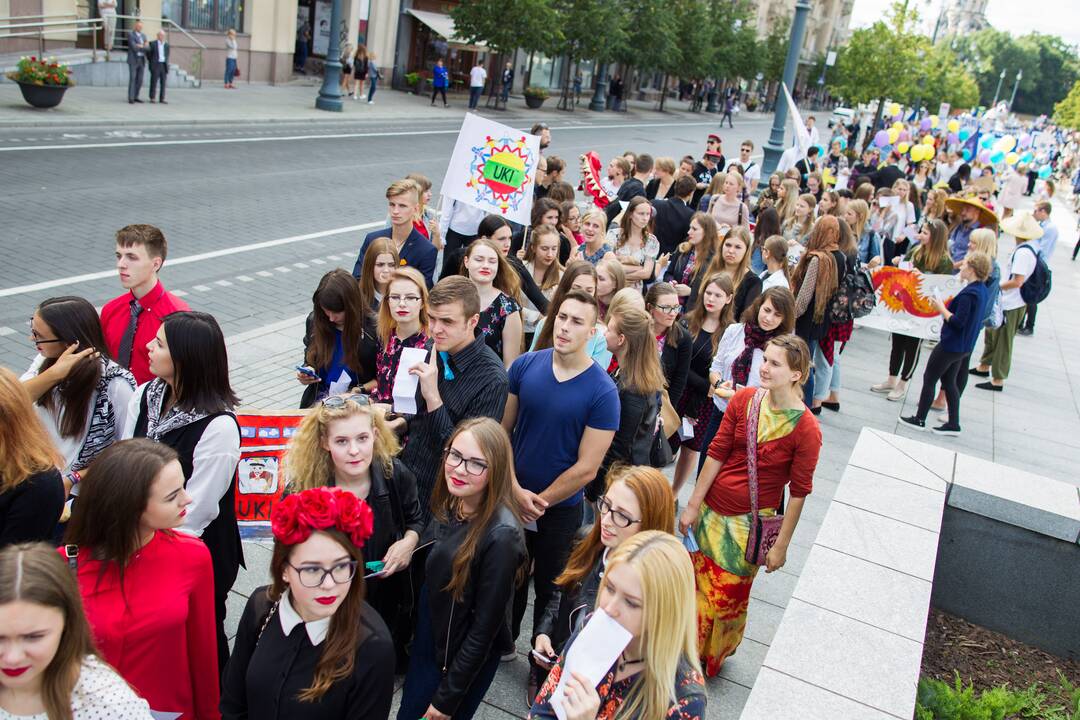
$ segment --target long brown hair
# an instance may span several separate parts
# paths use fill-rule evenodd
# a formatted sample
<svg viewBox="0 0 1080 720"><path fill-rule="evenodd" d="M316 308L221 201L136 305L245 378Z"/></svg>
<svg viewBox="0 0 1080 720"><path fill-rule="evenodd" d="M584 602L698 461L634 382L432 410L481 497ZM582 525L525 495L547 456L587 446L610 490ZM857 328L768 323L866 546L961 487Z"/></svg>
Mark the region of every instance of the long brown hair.
<svg viewBox="0 0 1080 720"><path fill-rule="evenodd" d="M716 354L718 344L726 329L734 320L734 285L730 275L725 272L708 277L702 285L695 304L691 311L686 316L686 323L692 338L697 339L701 332L708 315L704 302L704 294L709 285L715 285L728 296L728 302L722 309L719 316L719 325L711 335L712 355Z"/></svg>
<svg viewBox="0 0 1080 720"><path fill-rule="evenodd" d="M314 672L311 685L299 693L298 699L303 702L318 702L334 683L351 675L354 668L357 651L364 638L361 617L363 610L365 590L363 575L364 562L360 548L356 547L344 533L336 528L314 531L324 534L339 544L358 565L358 569L341 604L331 617L329 628ZM270 565L271 583L266 592L272 602L279 602L288 585L285 581L286 569L294 545L286 545L275 539Z"/></svg>
<svg viewBox="0 0 1080 720"><path fill-rule="evenodd" d="M780 217L781 225L784 227L793 216L795 204L799 196L799 185L797 181L788 178L781 181L781 187L784 192L784 197L777 203L775 207Z"/></svg>
<svg viewBox="0 0 1080 720"><path fill-rule="evenodd" d="M553 320L567 294L571 291L575 279L583 275L591 276L595 285L598 281L596 268L586 260L571 261L563 273L549 304L547 315L532 350L540 350L553 347Z"/></svg>
<svg viewBox="0 0 1080 720"><path fill-rule="evenodd" d="M549 235L556 237L557 247L561 237L557 229L546 225L534 227L529 244L525 251L524 262L536 263L536 248L539 238ZM557 254L555 259L545 271L540 284L540 290L547 290L558 285L563 269Z"/></svg>
<svg viewBox="0 0 1080 720"><path fill-rule="evenodd" d="M912 252L912 260L916 265L925 268L924 272L933 272L948 254L948 230L943 221L935 218L927 221L926 227L930 235L930 242L926 244L921 244Z"/></svg>
<svg viewBox="0 0 1080 720"><path fill-rule="evenodd" d="M375 293L377 289L375 284L374 275L375 265L379 255L387 254L391 255L395 266L400 266L400 258L395 244L391 238L376 238L369 246L365 253L359 282L361 294L366 308L374 308L376 304Z"/></svg>
<svg viewBox="0 0 1080 720"><path fill-rule="evenodd" d="M520 304L521 282L516 270L512 267L497 244L492 239L481 237L473 241L468 247L462 258L461 273L466 277L470 277L465 263L475 250L482 245L488 247L494 252L497 259L497 268L496 275L492 282L492 286Z"/></svg>
<svg viewBox="0 0 1080 720"><path fill-rule="evenodd" d="M387 285L387 293L390 285L396 281L408 281L414 284L421 299L418 319L421 332L426 332L428 327L427 307L428 303L428 292L425 279L419 271L414 268L406 266L399 267L393 271ZM397 323L392 314L389 302L384 298L377 315L377 330L380 341L384 347L389 341L390 336L396 329Z"/></svg>
<svg viewBox="0 0 1080 720"><path fill-rule="evenodd" d="M148 504L152 485L165 466L178 460L177 453L167 445L142 438L119 441L106 449L84 470L79 500L75 505L65 535L65 542L87 548L94 559L101 561L99 581L111 564L116 563L121 586L126 566L141 546L139 533L141 518Z"/></svg>
<svg viewBox="0 0 1080 720"><path fill-rule="evenodd" d="M59 467L63 461L59 456L46 429L35 412L29 394L23 385L10 370L0 367L0 416L3 420L0 424L0 493L6 493L36 473Z"/></svg>
<svg viewBox="0 0 1080 720"><path fill-rule="evenodd" d="M626 346L618 368L618 381L620 386L628 390L646 395L658 392L665 386L665 379L656 348L651 317L645 311L632 307L628 307L609 317L609 323L615 323L615 329L626 338Z"/></svg>
<svg viewBox="0 0 1080 720"><path fill-rule="evenodd" d="M696 279L712 260L719 249L720 241L716 222L712 215L698 211L692 217L690 222L698 224L704 234L695 254L694 264L691 273L691 278ZM692 246L688 239L678 245L678 251L683 254L690 252Z"/></svg>
<svg viewBox="0 0 1080 720"><path fill-rule="evenodd" d="M454 602L460 602L469 581L470 566L480 540L499 507L507 507L517 518L517 508L512 496L513 472L512 448L506 432L498 422L486 417L478 417L464 420L458 424L446 444L445 449L452 447L454 440L464 432L470 433L481 450L481 454L488 466L488 480L481 505L477 513L468 520L470 526L465 538L454 556L451 580L443 590L449 592ZM435 518L444 523L459 515L462 502L449 493L445 472L445 453L439 464L439 469L431 500L431 509Z"/></svg>
<svg viewBox="0 0 1080 720"><path fill-rule="evenodd" d="M79 351L93 347L106 361L110 357L97 312L87 300L74 296L62 296L45 300L37 307L37 315L52 330L54 337L64 341L63 347L77 342ZM71 438L78 437L85 431L91 402L101 377L103 362L92 357L80 360L57 387L60 398L61 411L58 431L61 436ZM56 402L55 393L50 390L44 393L37 401L40 406L53 411ZM55 364L55 359L48 358L42 364L39 372L44 372Z"/></svg>
<svg viewBox="0 0 1080 720"><path fill-rule="evenodd" d="M653 530L672 533L674 528L674 498L670 484L660 471L647 466L629 466L617 464L606 475L605 493L618 483L623 483L635 495L641 510L638 532ZM583 581L591 572L604 548L600 538L601 524L598 515L591 531L574 546L563 571L553 582L564 589L570 589Z"/></svg>
<svg viewBox="0 0 1080 720"><path fill-rule="evenodd" d="M752 241L747 226L737 226L730 229L729 234L722 239L711 263L706 272L710 276L723 272L730 274L737 289L750 269L752 254ZM744 244L745 250L742 260L736 265L729 267L723 257L723 246L729 239L738 240Z"/></svg>
<svg viewBox="0 0 1080 720"><path fill-rule="evenodd" d="M629 239L632 226L631 218L636 208L643 204L650 204L650 202L645 196L636 196L630 200L626 208L623 212L619 225L620 231L616 246L617 248L621 248ZM642 249L646 246L649 240L649 236L654 234L655 220L655 212L653 212L647 225L642 231L641 243Z"/></svg>
<svg viewBox="0 0 1080 720"><path fill-rule="evenodd" d="M774 286L767 289L761 293L749 307L744 310L741 320L742 323L759 327L758 320L760 309L766 301L770 302L774 309L781 314L783 318L779 326L774 332L778 335L787 334L793 331L796 319L795 314L796 305L795 298L790 289L783 287Z"/></svg>
<svg viewBox="0 0 1080 720"><path fill-rule="evenodd" d="M324 309L333 312L345 312L341 337L345 365L355 373L359 374L360 366L358 350L368 315L367 306L355 278L345 270L339 268L325 273L312 297L313 307L313 322L312 337L304 360L315 369L327 367L332 361L335 345L335 328L326 315Z"/></svg>
<svg viewBox="0 0 1080 720"><path fill-rule="evenodd" d="M44 543L22 543L0 548L0 605L23 602L58 610L63 616L63 628L56 652L42 673L40 694L48 720L72 720L72 694L80 676L81 666L87 656L98 657L84 610L78 585L73 575L55 549Z"/></svg>
<svg viewBox="0 0 1080 720"><path fill-rule="evenodd" d="M674 295L678 297L675 287L671 284L666 282L658 282L650 286L645 296L646 307L649 311L658 304L660 296L669 295ZM676 320L665 333L665 344L674 348L677 347L682 338L685 331L681 324Z"/></svg>
<svg viewBox="0 0 1080 720"><path fill-rule="evenodd" d="M827 306L838 286L838 268L832 251L838 250L839 236L840 232L838 219L833 216L824 216L817 221L808 240L805 251L802 255L791 279L792 292L797 294L805 278L811 259L818 258L818 265L814 295L813 320L821 323Z"/></svg>

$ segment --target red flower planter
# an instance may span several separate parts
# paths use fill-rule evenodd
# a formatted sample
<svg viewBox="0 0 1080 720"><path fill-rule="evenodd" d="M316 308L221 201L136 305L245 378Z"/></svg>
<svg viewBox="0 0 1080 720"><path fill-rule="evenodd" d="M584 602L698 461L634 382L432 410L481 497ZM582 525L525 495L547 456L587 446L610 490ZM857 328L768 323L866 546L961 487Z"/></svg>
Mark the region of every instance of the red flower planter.
<svg viewBox="0 0 1080 720"><path fill-rule="evenodd" d="M18 84L23 96L27 103L36 108L47 109L59 105L65 92L70 86L66 85L62 86L54 85L42 85L30 84L19 82Z"/></svg>

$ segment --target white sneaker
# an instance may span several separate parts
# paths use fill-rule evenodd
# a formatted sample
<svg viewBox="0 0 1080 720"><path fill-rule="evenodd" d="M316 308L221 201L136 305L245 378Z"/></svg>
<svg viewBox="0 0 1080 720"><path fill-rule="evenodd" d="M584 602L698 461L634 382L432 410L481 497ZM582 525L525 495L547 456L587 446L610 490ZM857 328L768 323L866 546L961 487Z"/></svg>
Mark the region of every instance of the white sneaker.
<svg viewBox="0 0 1080 720"><path fill-rule="evenodd" d="M887 395L887 399L894 402L902 400L906 393L907 383L903 381L899 381L889 394Z"/></svg>
<svg viewBox="0 0 1080 720"><path fill-rule="evenodd" d="M872 386L871 386L870 390L875 393L884 394L889 394L894 388L896 386L887 380L883 382Z"/></svg>
<svg viewBox="0 0 1080 720"><path fill-rule="evenodd" d="M374 104L374 100L372 99L373 100L368 100L368 104Z"/></svg>

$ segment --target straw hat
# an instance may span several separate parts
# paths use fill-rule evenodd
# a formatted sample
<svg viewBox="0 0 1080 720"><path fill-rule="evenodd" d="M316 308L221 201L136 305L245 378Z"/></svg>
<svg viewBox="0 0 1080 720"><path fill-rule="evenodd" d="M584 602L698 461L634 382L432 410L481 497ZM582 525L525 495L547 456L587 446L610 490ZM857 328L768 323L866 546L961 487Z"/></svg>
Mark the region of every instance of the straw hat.
<svg viewBox="0 0 1080 720"><path fill-rule="evenodd" d="M1026 211L1014 214L1001 222L1001 231L1021 240L1033 240L1041 238L1044 233L1043 229L1030 212Z"/></svg>
<svg viewBox="0 0 1080 720"><path fill-rule="evenodd" d="M999 224L999 220L996 214L988 208L975 196L953 196L946 199L946 208L950 211L958 214L962 207L966 205L974 207L979 210L979 222L980 226L985 227Z"/></svg>

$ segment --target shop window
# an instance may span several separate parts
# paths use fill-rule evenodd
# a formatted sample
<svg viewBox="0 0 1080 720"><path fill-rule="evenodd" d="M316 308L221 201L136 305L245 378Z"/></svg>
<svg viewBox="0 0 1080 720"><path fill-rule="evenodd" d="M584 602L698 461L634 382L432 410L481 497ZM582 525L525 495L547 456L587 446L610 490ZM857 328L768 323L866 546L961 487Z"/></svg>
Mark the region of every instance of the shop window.
<svg viewBox="0 0 1080 720"><path fill-rule="evenodd" d="M222 32L232 28L242 32L243 12L243 0L162 0L162 16L173 20L186 29L215 31Z"/></svg>

